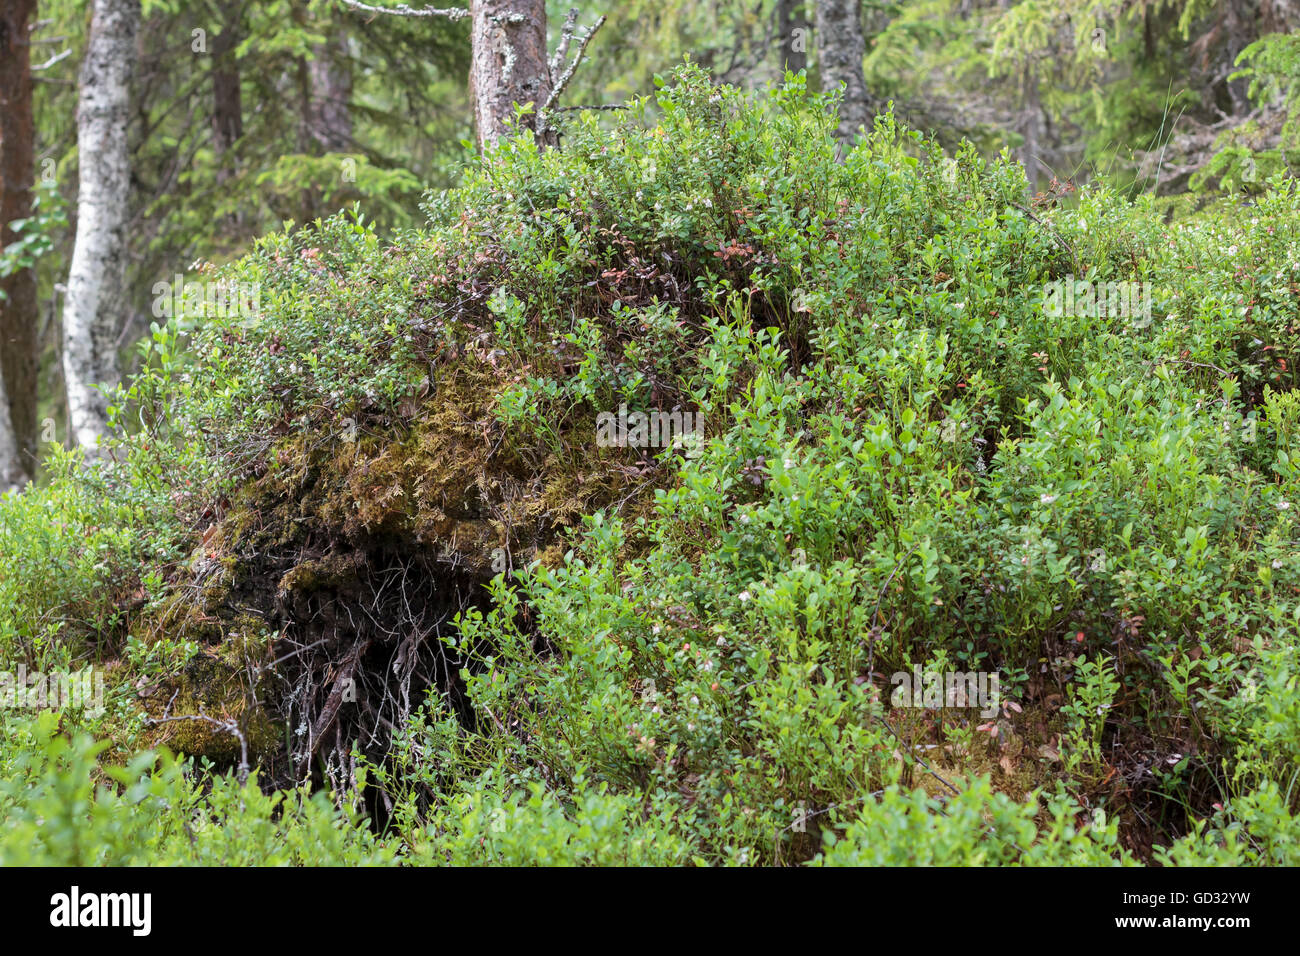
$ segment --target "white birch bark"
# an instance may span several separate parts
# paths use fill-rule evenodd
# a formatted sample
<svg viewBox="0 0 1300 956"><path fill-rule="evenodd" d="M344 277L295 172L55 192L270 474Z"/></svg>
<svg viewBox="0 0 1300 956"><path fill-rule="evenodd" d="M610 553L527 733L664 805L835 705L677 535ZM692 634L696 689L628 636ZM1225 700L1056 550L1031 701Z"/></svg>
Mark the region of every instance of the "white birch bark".
<svg viewBox="0 0 1300 956"><path fill-rule="evenodd" d="M26 475L21 463L16 439L11 423L2 366L0 369L0 495L20 487L25 481Z"/></svg>
<svg viewBox="0 0 1300 956"><path fill-rule="evenodd" d="M90 455L98 455L107 423L107 398L99 389L117 385L116 341L127 310L126 294L127 230L130 177L127 127L129 116L129 89L140 19L140 0L93 0L92 23L81 74L77 116L80 182L77 206L77 228L63 315L63 362L72 439Z"/></svg>

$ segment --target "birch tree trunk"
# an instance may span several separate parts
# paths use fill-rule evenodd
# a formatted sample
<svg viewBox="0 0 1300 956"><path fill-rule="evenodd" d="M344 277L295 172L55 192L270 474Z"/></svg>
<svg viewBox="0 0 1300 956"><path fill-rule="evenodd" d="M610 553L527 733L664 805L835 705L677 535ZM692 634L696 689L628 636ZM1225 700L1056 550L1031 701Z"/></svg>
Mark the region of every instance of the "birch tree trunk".
<svg viewBox="0 0 1300 956"><path fill-rule="evenodd" d="M127 130L129 115L129 89L140 17L140 0L93 0L92 22L81 74L77 116L80 181L77 206L77 226L63 315L63 361L71 435L76 444L92 455L101 454L100 441L107 427L107 397L96 388L116 386L119 375L116 358L116 338L127 309L125 283L130 175Z"/></svg>
<svg viewBox="0 0 1300 956"><path fill-rule="evenodd" d="M815 22L822 89L827 90L842 88L843 96L839 111L840 121L837 130L837 139L846 146L851 145L860 129L869 126L872 120L872 104L866 88L863 70L865 43L861 17L860 0L815 0Z"/></svg>
<svg viewBox="0 0 1300 956"><path fill-rule="evenodd" d="M0 368L0 495L20 487L26 482L28 476L23 468L10 420L8 404L3 398L5 383L2 365Z"/></svg>
<svg viewBox="0 0 1300 956"><path fill-rule="evenodd" d="M471 0L472 57L470 85L480 149L494 144L506 130L506 124L514 118L515 104L533 103L533 121L550 94L551 79L547 60L547 24L544 0Z"/></svg>
<svg viewBox="0 0 1300 956"><path fill-rule="evenodd" d="M34 270L22 269L0 280L0 408L0 491L29 477L36 450L37 352L38 301ZM31 215L34 168L34 132L30 51L30 33L36 0L6 0L0 8L0 249L18 239L8 224Z"/></svg>

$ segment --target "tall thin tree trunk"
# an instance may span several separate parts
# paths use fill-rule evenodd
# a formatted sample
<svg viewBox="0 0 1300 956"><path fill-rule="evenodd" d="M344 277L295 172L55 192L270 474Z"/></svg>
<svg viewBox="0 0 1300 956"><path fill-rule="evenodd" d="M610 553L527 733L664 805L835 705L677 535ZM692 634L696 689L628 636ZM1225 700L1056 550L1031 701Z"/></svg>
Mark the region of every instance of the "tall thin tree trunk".
<svg viewBox="0 0 1300 956"><path fill-rule="evenodd" d="M1040 156L1040 145L1042 138L1043 115L1040 101L1038 80L1031 65L1025 68L1022 80L1022 100L1024 104L1020 126L1024 141L1021 150L1021 161L1026 171L1030 193L1037 193L1042 171L1044 166Z"/></svg>
<svg viewBox="0 0 1300 956"><path fill-rule="evenodd" d="M22 269L0 281L0 418L0 489L30 476L36 452L37 349L38 306L36 280L33 269ZM30 58L30 31L36 0L6 0L0 8L0 249L18 239L8 224L31 215L34 168L34 131Z"/></svg>
<svg viewBox="0 0 1300 956"><path fill-rule="evenodd" d="M213 148L221 164L217 171L218 183L226 181L233 170L229 166L228 152L243 134L241 76L234 52L242 38L241 9L226 9L226 19L213 42L213 109L212 122Z"/></svg>
<svg viewBox="0 0 1300 956"><path fill-rule="evenodd" d="M861 19L860 0L816 0L816 27L820 75L823 89L830 90L840 88L843 92L837 138L846 146L852 144L859 130L871 123L873 110L863 74L865 42Z"/></svg>
<svg viewBox="0 0 1300 956"><path fill-rule="evenodd" d="M515 114L515 104L533 103L533 121L549 95L551 82L548 68L545 0L471 0L472 59L470 84L480 148L494 144L503 134Z"/></svg>
<svg viewBox="0 0 1300 956"><path fill-rule="evenodd" d="M311 97L311 135L323 151L338 153L351 151L353 144L353 127L350 106L353 80L346 32L340 30L330 41L314 48L312 58L307 67Z"/></svg>
<svg viewBox="0 0 1300 956"><path fill-rule="evenodd" d="M220 31L213 40L212 55L213 108L211 121L213 149L217 163L215 178L219 185L227 183L237 172L237 158L232 148L243 135L242 86L240 67L235 51L244 36L242 19L243 7L240 0L225 5L221 10ZM225 225L237 233L241 231L244 219L243 211L237 210L224 217Z"/></svg>
<svg viewBox="0 0 1300 956"><path fill-rule="evenodd" d="M0 495L24 485L28 476L23 468L13 430L10 421L8 403L2 399L5 386L5 380L2 366L0 366Z"/></svg>
<svg viewBox="0 0 1300 956"><path fill-rule="evenodd" d="M127 126L129 115L129 88L140 18L140 0L93 0L92 22L81 74L77 116L80 181L77 208L77 228L63 315L63 359L72 439L90 454L98 454L107 423L107 400L98 388L116 386L119 376L116 357L118 331L126 311L127 224L130 177Z"/></svg>
<svg viewBox="0 0 1300 956"><path fill-rule="evenodd" d="M807 17L806 0L778 0L775 12L779 45L779 69L796 73L807 68L808 61L806 47L811 31Z"/></svg>

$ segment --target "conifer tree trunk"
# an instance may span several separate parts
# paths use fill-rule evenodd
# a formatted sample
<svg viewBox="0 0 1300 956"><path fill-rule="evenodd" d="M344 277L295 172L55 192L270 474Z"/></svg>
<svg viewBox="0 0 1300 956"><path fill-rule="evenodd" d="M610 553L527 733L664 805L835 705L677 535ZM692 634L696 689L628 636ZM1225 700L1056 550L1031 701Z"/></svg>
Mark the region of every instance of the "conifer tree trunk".
<svg viewBox="0 0 1300 956"><path fill-rule="evenodd" d="M311 135L323 151L339 153L352 151L353 145L353 126L350 106L353 78L348 56L348 41L346 32L339 31L326 43L315 47L309 66L309 81L311 93Z"/></svg>
<svg viewBox="0 0 1300 956"><path fill-rule="evenodd" d="M0 399L0 492L30 477L36 449L37 350L38 303L34 270L22 269L0 280ZM36 7L36 0L6 0L0 7L0 249L18 239L8 224L31 215L34 168L34 132L30 46L30 31Z"/></svg>
<svg viewBox="0 0 1300 956"><path fill-rule="evenodd" d="M212 55L213 69L213 107L212 122L213 148L221 163L217 173L217 183L226 182L232 171L228 164L227 154L243 133L242 93L240 67L233 53L243 37L239 8L228 5L221 10L225 18L213 43Z"/></svg>
<svg viewBox="0 0 1300 956"><path fill-rule="evenodd" d="M499 139L515 114L515 104L533 103L533 119L549 96L551 82L547 54L547 20L544 0L474 0L471 4L472 32L471 92L480 147L491 145Z"/></svg>

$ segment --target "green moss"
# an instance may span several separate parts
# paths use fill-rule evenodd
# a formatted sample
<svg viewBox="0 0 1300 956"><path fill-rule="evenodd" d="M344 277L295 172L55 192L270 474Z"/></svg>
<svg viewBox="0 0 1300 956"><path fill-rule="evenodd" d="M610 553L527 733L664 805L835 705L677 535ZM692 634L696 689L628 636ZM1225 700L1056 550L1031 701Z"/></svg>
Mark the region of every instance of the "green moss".
<svg viewBox="0 0 1300 956"><path fill-rule="evenodd" d="M356 559L352 553L341 554L332 553L322 558L307 560L295 566L280 579L279 588L286 591L296 591L309 592L331 587L337 587L356 578Z"/></svg>
<svg viewBox="0 0 1300 956"><path fill-rule="evenodd" d="M264 638L240 631L218 649L206 649L193 656L178 677L168 682L151 695L146 710L151 718L167 720L152 725L144 734L147 746L166 746L176 752L206 757L219 764L237 763L241 757L241 743L236 735L220 728L204 717L222 721L234 720L247 741L250 762L269 755L279 744L278 730L259 702L259 687L250 683L250 664L258 660L266 647Z"/></svg>

